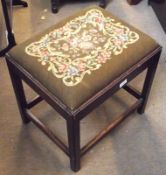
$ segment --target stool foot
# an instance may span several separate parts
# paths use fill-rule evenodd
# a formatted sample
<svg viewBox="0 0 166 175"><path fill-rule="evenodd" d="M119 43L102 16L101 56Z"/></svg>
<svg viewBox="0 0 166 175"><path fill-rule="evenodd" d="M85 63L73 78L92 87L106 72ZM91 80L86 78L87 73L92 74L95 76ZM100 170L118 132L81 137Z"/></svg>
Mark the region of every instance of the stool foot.
<svg viewBox="0 0 166 175"><path fill-rule="evenodd" d="M59 0L51 0L51 5L52 11L53 13L57 13L58 11L59 4Z"/></svg>
<svg viewBox="0 0 166 175"><path fill-rule="evenodd" d="M106 6L106 0L100 0L99 5L101 8L105 8Z"/></svg>
<svg viewBox="0 0 166 175"><path fill-rule="evenodd" d="M79 171L80 169L80 150L81 152L80 147L80 121L75 120L73 119L69 119L67 122L67 129L68 137L69 149L70 159L70 163L71 169L75 172Z"/></svg>
<svg viewBox="0 0 166 175"><path fill-rule="evenodd" d="M70 159L70 163L71 169L72 171L77 172L80 170L80 163L78 163L78 160Z"/></svg>
<svg viewBox="0 0 166 175"><path fill-rule="evenodd" d="M58 12L58 8L56 7L52 7L52 11L53 13L57 13Z"/></svg>
<svg viewBox="0 0 166 175"><path fill-rule="evenodd" d="M145 109L144 110L142 106L142 109L141 107L137 109L138 114L140 114L140 115L144 113Z"/></svg>

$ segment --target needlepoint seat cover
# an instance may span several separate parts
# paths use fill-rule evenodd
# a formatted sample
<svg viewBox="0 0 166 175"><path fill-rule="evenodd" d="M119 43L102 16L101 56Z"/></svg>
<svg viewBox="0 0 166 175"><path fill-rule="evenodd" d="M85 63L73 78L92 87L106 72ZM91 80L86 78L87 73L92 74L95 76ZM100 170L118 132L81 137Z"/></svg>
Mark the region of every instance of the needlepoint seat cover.
<svg viewBox="0 0 166 175"><path fill-rule="evenodd" d="M69 109L74 110L120 75L125 71L135 64L148 54L158 47L158 44L150 37L119 19L108 12L98 7L90 7L77 12L76 14L65 19L38 35L15 47L9 52L9 56L13 59L34 77L42 84L53 94L63 102Z"/></svg>

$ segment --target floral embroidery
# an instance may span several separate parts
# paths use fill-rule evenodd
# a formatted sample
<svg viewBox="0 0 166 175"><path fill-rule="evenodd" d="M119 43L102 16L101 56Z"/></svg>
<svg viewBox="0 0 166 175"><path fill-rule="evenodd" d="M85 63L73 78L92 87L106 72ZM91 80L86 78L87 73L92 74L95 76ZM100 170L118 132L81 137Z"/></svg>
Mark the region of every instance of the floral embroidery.
<svg viewBox="0 0 166 175"><path fill-rule="evenodd" d="M96 9L92 9L87 11L85 15L76 18L70 21L60 28L56 29L42 37L39 41L34 42L27 46L25 50L27 54L39 58L38 61L40 61L42 65L48 65L48 71L51 71L56 78L61 78L63 82L66 86L74 86L80 83L86 74L91 74L91 72L100 68L106 62L111 59L112 55L118 55L122 53L123 49L127 48L129 44L135 43L139 38L139 36L136 32L132 31L127 27L116 21L110 17L105 17L100 10Z"/></svg>

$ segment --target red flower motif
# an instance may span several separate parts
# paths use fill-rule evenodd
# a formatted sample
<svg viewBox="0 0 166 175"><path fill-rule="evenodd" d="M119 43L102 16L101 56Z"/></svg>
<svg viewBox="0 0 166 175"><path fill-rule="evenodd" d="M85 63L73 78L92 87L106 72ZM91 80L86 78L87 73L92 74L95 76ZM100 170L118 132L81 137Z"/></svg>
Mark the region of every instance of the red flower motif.
<svg viewBox="0 0 166 175"><path fill-rule="evenodd" d="M100 23L101 21L101 19L97 17L95 20L96 22Z"/></svg>
<svg viewBox="0 0 166 175"><path fill-rule="evenodd" d="M54 57L50 57L50 61L54 62L55 60L56 62L56 58Z"/></svg>
<svg viewBox="0 0 166 175"><path fill-rule="evenodd" d="M42 56L46 56L50 53L46 50L42 50L44 51L41 51Z"/></svg>
<svg viewBox="0 0 166 175"><path fill-rule="evenodd" d="M99 63L106 63L107 59L106 57L98 56L97 61Z"/></svg>

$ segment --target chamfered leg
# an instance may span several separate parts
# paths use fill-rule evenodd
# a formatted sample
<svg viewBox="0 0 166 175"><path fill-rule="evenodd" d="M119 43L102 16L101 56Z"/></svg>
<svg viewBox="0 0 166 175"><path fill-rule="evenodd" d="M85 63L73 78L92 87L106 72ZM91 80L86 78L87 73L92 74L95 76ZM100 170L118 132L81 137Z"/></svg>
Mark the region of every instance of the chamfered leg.
<svg viewBox="0 0 166 175"><path fill-rule="evenodd" d="M57 13L58 12L59 4L59 0L51 0L51 4L52 10L53 13Z"/></svg>
<svg viewBox="0 0 166 175"><path fill-rule="evenodd" d="M23 123L28 123L30 121L27 117L26 112L26 108L27 104L25 95L23 87L22 81L18 75L16 75L16 73L14 71L13 67L9 61L7 60L6 59L8 67L10 76L11 78L12 83L16 98L19 109Z"/></svg>
<svg viewBox="0 0 166 175"><path fill-rule="evenodd" d="M68 139L69 147L70 159L70 163L71 169L75 172L79 171L80 169L80 121L76 120L75 120L72 118L67 121L67 127Z"/></svg>
<svg viewBox="0 0 166 175"><path fill-rule="evenodd" d="M155 55L152 62L151 63L148 68L147 71L143 87L141 95L143 99L142 105L137 109L139 110L137 110L139 114L140 114L144 113L147 102L150 92L151 88L154 78L158 63L160 57L161 51Z"/></svg>

